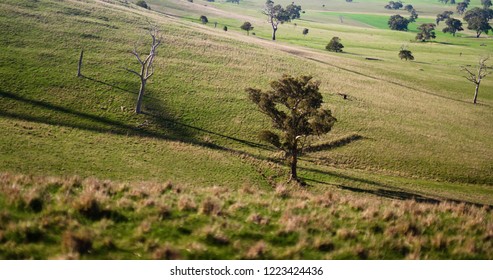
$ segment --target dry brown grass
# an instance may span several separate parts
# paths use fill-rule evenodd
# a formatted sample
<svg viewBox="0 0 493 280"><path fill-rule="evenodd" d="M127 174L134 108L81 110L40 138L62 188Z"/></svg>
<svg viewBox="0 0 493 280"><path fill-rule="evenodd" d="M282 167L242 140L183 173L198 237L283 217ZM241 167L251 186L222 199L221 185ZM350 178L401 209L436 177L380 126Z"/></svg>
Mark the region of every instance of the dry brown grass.
<svg viewBox="0 0 493 280"><path fill-rule="evenodd" d="M251 222L260 225L265 225L269 224L270 220L269 218L264 217L257 213L254 213L247 217L247 222Z"/></svg>
<svg viewBox="0 0 493 280"><path fill-rule="evenodd" d="M222 205L218 199L210 197L206 197L202 202L198 210L198 213L206 215L218 216L223 214Z"/></svg>
<svg viewBox="0 0 493 280"><path fill-rule="evenodd" d="M278 184L275 188L275 195L280 198L285 199L289 198L291 196L291 192L288 186L287 186L283 184Z"/></svg>
<svg viewBox="0 0 493 280"><path fill-rule="evenodd" d="M248 259L260 259L264 258L267 251L267 244L263 241L259 241L256 243L247 250L245 257Z"/></svg>
<svg viewBox="0 0 493 280"><path fill-rule="evenodd" d="M87 229L79 229L74 231L70 230L65 232L62 237L62 246L64 251L69 254L74 254L79 255L88 254L92 250L93 244L93 235L91 231Z"/></svg>
<svg viewBox="0 0 493 280"><path fill-rule="evenodd" d="M276 258L298 259L310 256L323 259L338 258L376 259L385 258L430 259L454 257L459 258L489 258L493 249L493 216L491 210L483 207L447 202L436 204L428 204L411 201L398 201L376 198L334 190L319 192L315 189L300 190L290 189L289 197L278 196L276 189L264 190L261 196L257 191L250 194L241 189L226 189L222 187L198 188L184 187L179 194L171 190L179 187L168 188L156 183L123 184L106 181L76 179L76 183L50 178L46 180L22 177L7 179L3 175L4 185L0 185L0 191L14 186L13 191L0 193L7 208L0 210L0 251L9 253L8 258L30 258L30 253L16 248L41 248L57 242L58 252L45 257L64 259L92 258L95 252L107 252L114 257L131 248L137 248L124 258L171 259L205 258L210 253L216 258L224 257L253 259ZM44 203L42 212L36 212L27 206L26 196L41 197L51 203ZM121 212L127 219L114 217ZM144 185L152 186L153 190L142 189ZM48 197L44 195L48 189L52 191ZM63 185L69 186L78 185L68 190Z"/></svg>
<svg viewBox="0 0 493 280"><path fill-rule="evenodd" d="M183 211L195 211L197 210L197 206L192 196L186 195L181 195L178 201L177 208L178 206L178 210Z"/></svg>
<svg viewBox="0 0 493 280"><path fill-rule="evenodd" d="M177 260L181 259L181 256L178 250L174 249L171 245L167 244L166 245L156 248L152 254L152 258L155 260Z"/></svg>

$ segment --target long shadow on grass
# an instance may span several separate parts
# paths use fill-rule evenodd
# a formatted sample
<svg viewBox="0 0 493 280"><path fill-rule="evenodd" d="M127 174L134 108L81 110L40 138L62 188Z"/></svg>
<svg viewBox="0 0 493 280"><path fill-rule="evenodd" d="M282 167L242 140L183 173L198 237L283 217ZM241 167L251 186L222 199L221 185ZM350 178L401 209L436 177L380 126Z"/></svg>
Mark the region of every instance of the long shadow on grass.
<svg viewBox="0 0 493 280"><path fill-rule="evenodd" d="M118 90L133 94L137 94L137 92L133 92L129 90L113 84L90 77L83 75L80 77L100 84L108 86L114 89L118 89Z"/></svg>
<svg viewBox="0 0 493 280"><path fill-rule="evenodd" d="M159 126L164 129L171 126L180 127L191 130L191 131L203 133L216 136L242 144L246 146L252 147L260 149L272 151L274 149L269 146L263 144L250 141L226 135L216 132L195 126L188 124L183 123L169 117L168 115L164 114L167 110L161 102L154 102L146 106L147 110L146 114L152 117L155 122Z"/></svg>
<svg viewBox="0 0 493 280"><path fill-rule="evenodd" d="M18 106L29 106L34 107L28 112L37 112L32 114L25 113L27 110L22 113L4 111L0 111L0 116L27 121L74 128L103 133L107 133L131 136L139 136L156 138L166 140L178 141L214 149L235 152L240 152L235 150L212 143L199 140L195 138L195 132L200 131L222 137L246 145L257 148L270 149L267 146L257 143L221 134L200 128L178 122L170 116L157 99L153 99L150 112L145 113L147 119L142 123L135 126L127 124L123 122L102 117L52 104L45 101L35 100L2 90L0 90L0 97L9 99L15 101ZM57 112L56 117L46 116L42 111L49 113ZM157 129L152 126L157 125ZM159 109L159 113L155 112Z"/></svg>
<svg viewBox="0 0 493 280"><path fill-rule="evenodd" d="M317 145L314 145L309 147L304 150L305 153L316 152L318 151L329 150L339 147L344 146L356 141L364 139L365 138L361 135L357 134L353 134L330 142Z"/></svg>
<svg viewBox="0 0 493 280"><path fill-rule="evenodd" d="M152 124L152 118L147 120L140 124L134 126L123 122L67 108L44 101L30 99L13 93L0 90L0 97L12 100L16 102L15 106L31 106L30 110L24 109L22 113L16 112L1 111L0 116L10 118L52 125L69 127L79 129L102 133L107 133L130 136L138 136L156 138L166 140L174 140L223 150L224 148L214 144L201 142L193 138L193 133L189 131L184 127L167 127L165 131L159 131L153 130L146 124ZM51 113L57 113L53 118Z"/></svg>
<svg viewBox="0 0 493 280"><path fill-rule="evenodd" d="M486 207L489 209L493 209L493 205L476 203L454 199L447 199L449 198L440 199L428 197L421 194L410 192L401 188L366 179L359 178L328 171L323 171L310 168L300 168L300 169L332 176L355 182L362 183L378 187L375 189L370 189L353 187L341 184L333 184L313 179L304 179L304 180L337 187L344 190L360 193L365 193L387 198L401 200L413 200L421 203L436 204L443 202L462 203L479 207Z"/></svg>

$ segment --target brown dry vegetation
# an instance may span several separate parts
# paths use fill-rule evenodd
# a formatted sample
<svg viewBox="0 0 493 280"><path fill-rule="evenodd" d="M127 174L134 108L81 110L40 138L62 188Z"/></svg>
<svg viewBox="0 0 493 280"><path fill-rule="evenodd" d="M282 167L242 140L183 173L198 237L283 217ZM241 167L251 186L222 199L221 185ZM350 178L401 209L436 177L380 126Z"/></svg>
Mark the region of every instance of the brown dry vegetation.
<svg viewBox="0 0 493 280"><path fill-rule="evenodd" d="M204 188L147 182L129 184L94 179L39 177L2 173L0 180L0 258L5 259L181 259L342 259L491 259L493 255L493 217L491 208L445 201L433 204L411 200L400 201L355 194L332 187L321 189L298 189L294 186L278 186L270 190L259 190L247 185L239 190L216 186Z"/></svg>

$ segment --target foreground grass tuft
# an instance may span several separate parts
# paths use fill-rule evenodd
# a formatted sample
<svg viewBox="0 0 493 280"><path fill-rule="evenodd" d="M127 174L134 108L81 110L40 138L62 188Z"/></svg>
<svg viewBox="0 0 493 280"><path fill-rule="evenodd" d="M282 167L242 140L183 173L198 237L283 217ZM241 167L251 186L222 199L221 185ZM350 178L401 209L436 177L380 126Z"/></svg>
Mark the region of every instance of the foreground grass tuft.
<svg viewBox="0 0 493 280"><path fill-rule="evenodd" d="M293 186L283 186L268 190L254 188L230 189L218 186L197 188L168 183L145 182L129 184L94 179L37 177L3 173L0 177L0 259L271 259L493 259L493 214L490 208L461 203L448 202L430 203L408 200L402 201L357 194L335 188L323 189L309 189Z"/></svg>

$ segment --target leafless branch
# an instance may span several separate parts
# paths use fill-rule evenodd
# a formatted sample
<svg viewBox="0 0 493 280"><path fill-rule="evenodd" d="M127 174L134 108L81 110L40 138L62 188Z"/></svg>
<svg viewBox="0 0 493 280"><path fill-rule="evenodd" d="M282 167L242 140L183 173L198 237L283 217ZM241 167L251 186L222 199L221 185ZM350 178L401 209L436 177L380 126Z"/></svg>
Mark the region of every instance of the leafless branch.
<svg viewBox="0 0 493 280"><path fill-rule="evenodd" d="M124 67L125 70L136 75L140 77L141 76L140 73L137 72L131 69L125 68Z"/></svg>

